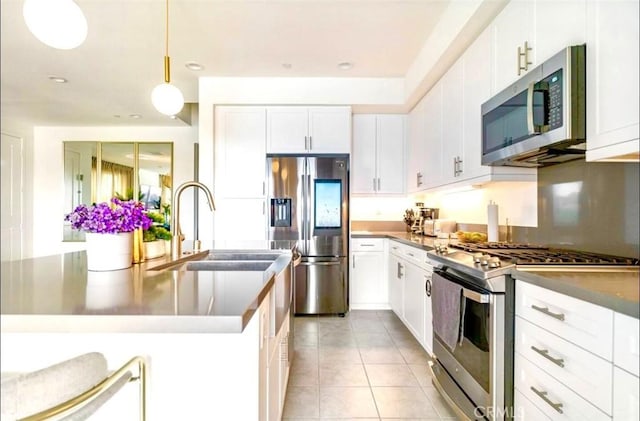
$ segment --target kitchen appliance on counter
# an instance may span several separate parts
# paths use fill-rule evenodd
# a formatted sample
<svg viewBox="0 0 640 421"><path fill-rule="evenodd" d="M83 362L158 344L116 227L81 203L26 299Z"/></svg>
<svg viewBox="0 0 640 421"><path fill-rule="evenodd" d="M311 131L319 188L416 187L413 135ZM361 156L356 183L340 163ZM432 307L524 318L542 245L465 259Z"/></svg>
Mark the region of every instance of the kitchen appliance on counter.
<svg viewBox="0 0 640 421"><path fill-rule="evenodd" d="M424 221L423 226L423 234L427 236L437 237L441 234L450 234L456 232L457 225L456 221L444 219L429 219Z"/></svg>
<svg viewBox="0 0 640 421"><path fill-rule="evenodd" d="M267 155L269 240L296 240L301 259L295 270L294 279L294 313L299 315L312 314L345 314L348 310L348 232L349 162L348 155L296 156Z"/></svg>
<svg viewBox="0 0 640 421"><path fill-rule="evenodd" d="M527 167L540 167L584 157L586 133L586 75L585 44L566 48L529 72L513 84L482 104L482 165L501 165Z"/></svg>
<svg viewBox="0 0 640 421"><path fill-rule="evenodd" d="M447 246L437 244L435 250L427 253L434 266L434 272L431 283L432 308L435 316L442 306L435 290L439 288L459 288L461 292L464 309L460 332L460 345L451 348L434 322L433 361L430 365L434 384L461 419L466 420L486 419L501 420L514 412L510 409L513 405L513 352L515 312L514 303L514 282L510 275L511 269L526 270L576 270L599 271L638 269L638 259L527 244L498 243L451 243Z"/></svg>

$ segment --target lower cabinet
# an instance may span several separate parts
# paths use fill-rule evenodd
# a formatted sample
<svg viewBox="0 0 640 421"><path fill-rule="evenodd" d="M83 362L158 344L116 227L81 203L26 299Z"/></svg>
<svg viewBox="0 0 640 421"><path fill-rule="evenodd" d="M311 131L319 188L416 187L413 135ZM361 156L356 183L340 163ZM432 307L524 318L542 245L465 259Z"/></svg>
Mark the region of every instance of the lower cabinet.
<svg viewBox="0 0 640 421"><path fill-rule="evenodd" d="M281 420L283 412L286 391L289 375L289 358L288 354L289 326L289 315L285 319L276 336L272 341L273 346L270 347L271 354L269 358L268 369L268 382L267 391L268 401L267 405L268 413L268 418L264 418L270 421L277 421Z"/></svg>
<svg viewBox="0 0 640 421"><path fill-rule="evenodd" d="M614 366L613 375L613 420L640 420L640 381L638 377Z"/></svg>
<svg viewBox="0 0 640 421"><path fill-rule="evenodd" d="M424 281L425 271L416 265L409 263L405 263L406 273L404 277L404 298L403 302L404 308L404 320L408 328L417 339L422 343L424 336L424 325L425 321L424 314Z"/></svg>
<svg viewBox="0 0 640 421"><path fill-rule="evenodd" d="M404 318L403 306L404 286L403 280L405 268L405 263L397 256L392 252L389 254L388 267L388 279L389 287L388 285L389 304L391 308L398 317L403 320Z"/></svg>
<svg viewBox="0 0 640 421"><path fill-rule="evenodd" d="M350 309L389 309L388 285L384 246L385 239L379 238L363 238L361 239L352 239L352 246L350 274Z"/></svg>

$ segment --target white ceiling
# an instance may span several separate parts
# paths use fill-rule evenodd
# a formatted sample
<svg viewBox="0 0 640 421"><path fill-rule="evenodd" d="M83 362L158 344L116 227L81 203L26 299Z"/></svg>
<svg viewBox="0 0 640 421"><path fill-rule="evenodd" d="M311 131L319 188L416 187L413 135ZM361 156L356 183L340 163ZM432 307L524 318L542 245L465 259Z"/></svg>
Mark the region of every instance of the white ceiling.
<svg viewBox="0 0 640 421"><path fill-rule="evenodd" d="M198 76L336 77L404 77L450 0L170 0L169 49L172 82L182 90L187 103L198 103ZM40 43L28 30L22 19L22 0L1 0L1 100L3 119L22 119L36 125L155 125L179 126L185 123L161 115L151 106L150 93L154 86L163 81L164 27L165 0L75 0L88 19L89 33L84 44L73 50L57 50ZM185 62L198 61L206 70L195 72L185 69ZM353 69L346 71L337 68L337 64L345 61L354 62ZM67 78L67 84L57 84L48 80L49 75ZM129 114L139 114L143 118L131 119ZM282 63L292 64L290 69L283 68Z"/></svg>

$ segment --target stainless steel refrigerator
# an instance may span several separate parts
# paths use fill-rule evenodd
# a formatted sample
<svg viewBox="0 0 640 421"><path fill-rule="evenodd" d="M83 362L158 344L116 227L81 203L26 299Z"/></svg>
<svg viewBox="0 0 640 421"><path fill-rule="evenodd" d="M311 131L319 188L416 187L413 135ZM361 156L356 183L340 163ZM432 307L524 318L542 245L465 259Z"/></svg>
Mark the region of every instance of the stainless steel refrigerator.
<svg viewBox="0 0 640 421"><path fill-rule="evenodd" d="M349 155L295 156L281 156L269 155L267 159L269 220L269 240L295 240L302 259L295 272L294 289L294 314L345 314L348 310L348 245L349 209L348 205L349 191Z"/></svg>

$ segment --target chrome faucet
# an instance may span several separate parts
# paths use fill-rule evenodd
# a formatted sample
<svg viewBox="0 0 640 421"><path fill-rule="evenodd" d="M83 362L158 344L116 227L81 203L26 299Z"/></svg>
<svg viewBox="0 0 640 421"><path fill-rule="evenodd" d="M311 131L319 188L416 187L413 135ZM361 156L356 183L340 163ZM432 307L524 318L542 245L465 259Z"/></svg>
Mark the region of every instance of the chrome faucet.
<svg viewBox="0 0 640 421"><path fill-rule="evenodd" d="M172 236L171 253L172 260L182 257L182 243L185 238L180 229L180 196L185 189L189 187L197 187L204 191L207 197L209 206L212 212L215 210L215 206L213 196L210 190L202 183L195 181L189 181L180 185L175 191L173 199L173 204L174 208L172 216L171 227Z"/></svg>

